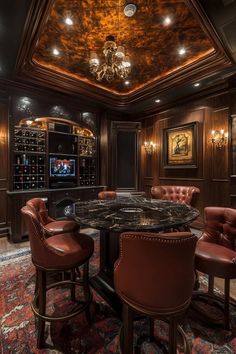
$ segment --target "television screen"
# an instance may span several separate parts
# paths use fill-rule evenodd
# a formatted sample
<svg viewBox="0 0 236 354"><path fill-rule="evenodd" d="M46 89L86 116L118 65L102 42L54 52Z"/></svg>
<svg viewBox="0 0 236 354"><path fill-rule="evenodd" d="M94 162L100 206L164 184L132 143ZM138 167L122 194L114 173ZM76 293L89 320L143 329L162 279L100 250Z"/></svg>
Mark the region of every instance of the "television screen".
<svg viewBox="0 0 236 354"><path fill-rule="evenodd" d="M51 157L50 160L50 177L67 177L65 176L75 177L75 159L65 158Z"/></svg>

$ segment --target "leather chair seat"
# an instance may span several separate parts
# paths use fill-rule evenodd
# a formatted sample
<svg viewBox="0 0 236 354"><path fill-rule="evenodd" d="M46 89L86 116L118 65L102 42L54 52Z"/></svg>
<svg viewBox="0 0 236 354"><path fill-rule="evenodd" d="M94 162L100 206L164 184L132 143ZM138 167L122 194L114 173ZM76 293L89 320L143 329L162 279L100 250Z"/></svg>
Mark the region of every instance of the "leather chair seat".
<svg viewBox="0 0 236 354"><path fill-rule="evenodd" d="M223 312L224 316L224 326L226 330L230 330L230 279L236 279L236 210L231 208L219 207L206 207L204 210L204 230L197 244L195 258L195 264L196 270L208 275L208 292L197 292L195 295L203 299L211 297L218 303L222 303L222 299L214 290L214 277L218 277L224 279L224 296L223 300L224 304ZM207 315L202 314L204 317L208 317L209 321L217 324L221 323L221 321Z"/></svg>
<svg viewBox="0 0 236 354"><path fill-rule="evenodd" d="M56 220L52 218L48 215L48 211L44 202L41 198L34 198L27 201L26 205L36 214L39 221L43 227L43 229L45 237L47 237L58 234L64 233L68 233L77 232L79 229L79 225L75 221L69 220Z"/></svg>
<svg viewBox="0 0 236 354"><path fill-rule="evenodd" d="M117 193L114 191L102 191L98 193L98 199L103 200L112 199L116 199L117 197Z"/></svg>
<svg viewBox="0 0 236 354"><path fill-rule="evenodd" d="M94 240L89 236L84 234L78 233L76 228L75 232L66 232L70 225L74 223L70 221L55 221L48 216L43 202L40 198L36 198L29 201L28 204L21 209L27 228L29 236L32 260L36 270L35 285L35 291L33 300L31 306L33 312L37 318L36 326L38 334L37 337L37 346L39 349L45 346L44 338L45 334L45 322L63 321L68 320L77 315L83 312L85 313L88 323L91 323L90 306L92 299L92 295L89 285L89 260L93 253L94 249ZM67 287L71 294L71 300L74 304L73 308L69 308L68 312L61 315L55 315L47 312L47 291L53 288L59 288L60 286ZM64 233L56 234L52 235L46 228L49 224L49 229L57 232L64 229ZM83 287L83 293L76 293L76 286ZM48 224L44 224L42 218L47 217ZM57 272L61 276L54 279ZM76 300L78 296L82 297L81 301ZM66 280L64 272L68 272ZM81 273L79 267L84 267ZM41 213L39 211L41 205ZM47 274L51 274L50 278Z"/></svg>
<svg viewBox="0 0 236 354"><path fill-rule="evenodd" d="M37 264L42 267L46 266L48 270L51 269L58 268L56 269L74 268L81 264L85 263L92 255L94 250L94 243L92 239L88 236L84 234L78 234L78 236L72 233L66 233L53 236L45 240L45 246L49 248L52 253L50 258L45 259L45 264Z"/></svg>
<svg viewBox="0 0 236 354"><path fill-rule="evenodd" d="M184 312L191 302L191 298L190 298L183 302L179 303L179 305L169 306L162 306L158 304L156 304L155 302L153 306L142 304L139 302L137 302L133 299L132 299L121 292L119 294L120 296L127 305L137 310L137 312L145 313L150 316L154 316L161 315L167 316L174 313L178 312L179 313Z"/></svg>
<svg viewBox="0 0 236 354"><path fill-rule="evenodd" d="M58 234L69 233L78 231L79 225L73 221L67 220L56 220L58 221L54 221L47 223L49 224L44 225L44 228L48 233L53 235Z"/></svg>
<svg viewBox="0 0 236 354"><path fill-rule="evenodd" d="M230 279L235 278L236 261L235 257L236 255L235 251L218 244L202 241L201 240L197 243L196 252L196 268L200 271L207 274L222 278L228 278ZM234 264L233 259L235 259L235 263Z"/></svg>

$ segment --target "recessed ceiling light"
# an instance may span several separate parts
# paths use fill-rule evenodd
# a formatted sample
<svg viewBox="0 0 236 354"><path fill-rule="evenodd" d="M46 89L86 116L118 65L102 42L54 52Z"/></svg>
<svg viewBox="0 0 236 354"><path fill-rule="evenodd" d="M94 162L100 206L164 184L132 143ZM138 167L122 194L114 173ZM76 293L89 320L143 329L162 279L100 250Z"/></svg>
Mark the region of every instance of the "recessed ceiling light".
<svg viewBox="0 0 236 354"><path fill-rule="evenodd" d="M181 55L184 55L186 53L186 49L184 48L180 48L178 52L180 56Z"/></svg>
<svg viewBox="0 0 236 354"><path fill-rule="evenodd" d="M129 85L130 84L130 80L129 82L128 80L124 82L125 85Z"/></svg>
<svg viewBox="0 0 236 354"><path fill-rule="evenodd" d="M130 17L132 17L135 13L137 9L135 4L129 3L131 4L127 4L124 9L124 12L125 16Z"/></svg>
<svg viewBox="0 0 236 354"><path fill-rule="evenodd" d="M53 54L56 56L58 56L60 53L57 48L54 48L53 50Z"/></svg>
<svg viewBox="0 0 236 354"><path fill-rule="evenodd" d="M156 103L160 103L162 101L160 99L156 99L155 101Z"/></svg>
<svg viewBox="0 0 236 354"><path fill-rule="evenodd" d="M198 81L196 84L195 82L193 86L195 87L199 87L200 85L200 83Z"/></svg>
<svg viewBox="0 0 236 354"><path fill-rule="evenodd" d="M172 22L170 17L168 16L166 16L163 21L163 24L166 26L170 25L171 23Z"/></svg>
<svg viewBox="0 0 236 354"><path fill-rule="evenodd" d="M65 23L70 26L73 25L73 22L71 18L69 17L68 16L65 20Z"/></svg>

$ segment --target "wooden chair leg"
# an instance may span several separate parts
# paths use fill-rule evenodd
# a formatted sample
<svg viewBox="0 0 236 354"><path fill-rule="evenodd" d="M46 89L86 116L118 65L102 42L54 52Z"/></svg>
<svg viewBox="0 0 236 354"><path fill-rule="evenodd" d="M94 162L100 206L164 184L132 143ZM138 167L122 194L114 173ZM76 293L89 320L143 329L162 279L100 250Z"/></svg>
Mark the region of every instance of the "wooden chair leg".
<svg viewBox="0 0 236 354"><path fill-rule="evenodd" d="M209 275L208 278L208 293L212 295L214 292L214 276Z"/></svg>
<svg viewBox="0 0 236 354"><path fill-rule="evenodd" d="M177 319L174 317L173 316L170 320L169 327L169 354L176 354L177 348Z"/></svg>
<svg viewBox="0 0 236 354"><path fill-rule="evenodd" d="M91 292L89 284L89 262L88 262L84 264L83 269L83 285L85 301L88 301L91 296ZM89 306L85 309L85 313L88 324L91 324L92 322L91 314L90 310L90 306Z"/></svg>
<svg viewBox="0 0 236 354"><path fill-rule="evenodd" d="M38 308L39 314L44 315L45 315L46 305L46 272L41 270L37 270L38 274ZM41 318L39 316L38 321L38 331L37 342L37 346L39 349L43 347L45 330L45 321Z"/></svg>
<svg viewBox="0 0 236 354"><path fill-rule="evenodd" d="M149 318L149 325L150 341L154 341L154 337L155 339L154 335L155 319L150 317Z"/></svg>
<svg viewBox="0 0 236 354"><path fill-rule="evenodd" d="M37 268L36 267L35 280L35 285L34 296L37 297L36 306L39 307L38 298L39 281L39 276L38 272L39 272Z"/></svg>
<svg viewBox="0 0 236 354"><path fill-rule="evenodd" d="M123 343L121 343L122 349L122 353L125 354L132 354L133 352L133 320L132 311L129 307L129 306L124 303L123 304L123 322L124 330Z"/></svg>
<svg viewBox="0 0 236 354"><path fill-rule="evenodd" d="M224 326L226 330L228 330L230 329L229 310L230 292L230 279L225 279L224 294L225 299L224 304Z"/></svg>
<svg viewBox="0 0 236 354"><path fill-rule="evenodd" d="M75 284L71 284L71 299L72 301L76 301L75 290ZM70 273L71 282L72 281L74 282L76 279L76 274L75 269L72 269Z"/></svg>

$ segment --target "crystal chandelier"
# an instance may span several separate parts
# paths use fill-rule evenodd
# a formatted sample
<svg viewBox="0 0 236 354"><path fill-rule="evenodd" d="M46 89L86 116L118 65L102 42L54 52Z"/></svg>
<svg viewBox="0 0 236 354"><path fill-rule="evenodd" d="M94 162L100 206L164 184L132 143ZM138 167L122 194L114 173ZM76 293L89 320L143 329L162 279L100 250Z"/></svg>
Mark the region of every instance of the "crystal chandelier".
<svg viewBox="0 0 236 354"><path fill-rule="evenodd" d="M103 48L103 53L105 57L105 62L100 64L98 55L94 52L91 52L89 64L90 66L90 72L95 76L96 80L101 81L105 78L109 83L116 77L122 79L127 78L131 71L131 65L130 60L128 55L125 55L125 50L123 46L117 46L114 36L111 35L106 37L106 41Z"/></svg>

